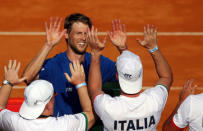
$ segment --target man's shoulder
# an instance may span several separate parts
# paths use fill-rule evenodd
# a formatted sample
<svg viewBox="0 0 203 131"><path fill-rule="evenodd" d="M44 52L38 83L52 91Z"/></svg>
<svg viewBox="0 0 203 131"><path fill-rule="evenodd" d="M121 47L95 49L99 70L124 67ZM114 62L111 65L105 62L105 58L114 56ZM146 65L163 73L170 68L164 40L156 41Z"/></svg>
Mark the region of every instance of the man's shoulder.
<svg viewBox="0 0 203 131"><path fill-rule="evenodd" d="M101 55L100 59L102 63L103 61L107 62L110 61L108 62L112 62L116 63L107 57L103 55ZM87 52L85 54L85 58L87 59L84 59L90 61L91 59L91 53Z"/></svg>
<svg viewBox="0 0 203 131"><path fill-rule="evenodd" d="M66 52L62 52L62 53L57 54L54 56L50 58L46 59L44 64L52 64L65 61L66 59Z"/></svg>
<svg viewBox="0 0 203 131"><path fill-rule="evenodd" d="M3 109L0 113L0 117L5 121L6 119L6 121L10 121L11 117L20 117L19 113L18 112L14 112L7 109Z"/></svg>

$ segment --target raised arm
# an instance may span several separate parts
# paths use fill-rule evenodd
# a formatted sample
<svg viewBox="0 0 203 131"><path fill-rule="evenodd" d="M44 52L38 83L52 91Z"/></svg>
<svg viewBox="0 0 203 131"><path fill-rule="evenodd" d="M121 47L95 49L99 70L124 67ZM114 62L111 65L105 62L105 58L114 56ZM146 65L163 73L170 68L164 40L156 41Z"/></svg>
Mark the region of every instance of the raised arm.
<svg viewBox="0 0 203 131"><path fill-rule="evenodd" d="M157 43L157 28L156 28L153 26L147 25L147 27L144 27L144 40L137 39L138 43L144 47L148 49L151 54L152 57L155 65L156 71L159 77L159 81L158 79L157 84L160 84L165 85L168 91L169 92L171 85L173 81L173 77L171 69L167 61L162 54L158 48Z"/></svg>
<svg viewBox="0 0 203 131"><path fill-rule="evenodd" d="M88 129L92 127L95 122L95 120L92 107L90 98L89 97L86 84L85 81L85 75L83 67L79 62L80 61L73 61L73 64L68 65L70 66L70 70L72 75L71 78L66 72L65 75L66 77L69 82L76 86L77 91L79 96L80 103L83 111L86 115L88 119Z"/></svg>
<svg viewBox="0 0 203 131"><path fill-rule="evenodd" d="M183 102L188 96L194 94L195 92L196 87L197 89L197 85L192 86L192 84L194 81L195 80L191 79L187 81L184 85L179 96L179 100L175 108L169 117L164 123L163 127L163 131L179 131L179 129L175 128L172 124L172 119L173 117L177 112L180 106Z"/></svg>
<svg viewBox="0 0 203 131"><path fill-rule="evenodd" d="M26 82L29 83L38 75L38 73L42 67L43 64L47 56L53 47L57 44L58 44L61 39L65 33L66 31L65 29L60 32L60 28L62 20L62 18L56 18L56 19L53 23L53 19L51 18L50 17L50 21L49 28L47 22L45 22L46 36L46 41L44 45L40 51L27 66L24 71L23 76L26 77Z"/></svg>
<svg viewBox="0 0 203 131"><path fill-rule="evenodd" d="M24 76L23 78L20 78L19 79L18 74L20 67L20 63L19 61L17 65L16 66L16 61L15 59L12 63L12 60L9 60L8 68L7 66L4 66L4 79L2 87L0 89L0 110L5 109L7 107L9 96L10 98L10 94L13 86L20 83L24 81L25 80Z"/></svg>
<svg viewBox="0 0 203 131"><path fill-rule="evenodd" d="M123 53L121 52L127 49L126 41L127 39L126 29L125 24L121 24L120 20L113 20L112 23L112 32L110 32L108 31L107 33L113 45L116 46L120 53Z"/></svg>
<svg viewBox="0 0 203 131"><path fill-rule="evenodd" d="M103 42L103 43L99 41L97 33L97 28L96 30L93 26L91 30L88 30L88 40L90 44L91 50L91 61L89 73L88 78L88 90L91 97L92 102L96 96L100 94L103 94L102 87L102 80L100 66L100 57L101 53L105 46L106 42L105 38Z"/></svg>

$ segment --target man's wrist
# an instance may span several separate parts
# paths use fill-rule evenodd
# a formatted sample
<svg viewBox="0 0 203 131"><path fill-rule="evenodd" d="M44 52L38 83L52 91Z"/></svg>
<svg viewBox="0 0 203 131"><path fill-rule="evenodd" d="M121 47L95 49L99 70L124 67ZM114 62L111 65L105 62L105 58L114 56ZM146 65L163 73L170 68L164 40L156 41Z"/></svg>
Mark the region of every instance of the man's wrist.
<svg viewBox="0 0 203 131"><path fill-rule="evenodd" d="M125 47L118 47L118 50L121 52L128 49L127 46L123 46Z"/></svg>
<svg viewBox="0 0 203 131"><path fill-rule="evenodd" d="M149 52L152 53L158 50L159 49L157 45L152 49L148 49Z"/></svg>
<svg viewBox="0 0 203 131"><path fill-rule="evenodd" d="M78 83L75 87L77 88L75 89L78 89L84 86L87 86L86 82L84 82L79 84Z"/></svg>
<svg viewBox="0 0 203 131"><path fill-rule="evenodd" d="M4 80L2 83L2 85L10 85L12 87L15 85L13 84L9 81L8 80Z"/></svg>

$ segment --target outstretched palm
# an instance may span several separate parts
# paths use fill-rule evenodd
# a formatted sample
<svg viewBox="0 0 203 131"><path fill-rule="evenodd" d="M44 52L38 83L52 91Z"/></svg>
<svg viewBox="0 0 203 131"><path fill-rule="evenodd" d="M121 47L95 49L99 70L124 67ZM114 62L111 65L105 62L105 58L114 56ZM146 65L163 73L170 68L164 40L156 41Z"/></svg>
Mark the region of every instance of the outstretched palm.
<svg viewBox="0 0 203 131"><path fill-rule="evenodd" d="M72 74L71 77L66 73L64 73L67 79L71 84L76 85L80 84L81 83L85 82L85 74L84 70L83 65L78 62L80 61L73 61L72 65L71 62L69 65L71 73Z"/></svg>
<svg viewBox="0 0 203 131"><path fill-rule="evenodd" d="M51 46L53 46L57 44L61 39L66 32L65 28L64 30L60 32L59 29L60 31L61 21L62 23L62 18L58 19L60 18L56 18L56 21L55 19L54 24L52 18L50 18L50 24L49 29L46 21L45 25L46 31L47 44Z"/></svg>
<svg viewBox="0 0 203 131"><path fill-rule="evenodd" d="M144 40L143 41L139 39L137 39L138 43L146 48L151 49L152 49L156 46L157 40L157 28L156 28L152 25L153 26L147 25L147 27L144 27Z"/></svg>
<svg viewBox="0 0 203 131"><path fill-rule="evenodd" d="M5 71L4 79L9 81L10 82L15 85L16 84L18 84L22 82L26 79L25 77L19 78L18 74L20 67L20 62L18 62L18 65L15 59L12 63L12 60L9 60L8 68L7 66L4 66L4 73Z"/></svg>
<svg viewBox="0 0 203 131"><path fill-rule="evenodd" d="M126 49L126 42L127 36L125 27L124 23L123 26L120 21L121 20L116 20L112 21L112 32L107 32L108 35L113 45L115 45L118 49L123 50L121 49Z"/></svg>
<svg viewBox="0 0 203 131"><path fill-rule="evenodd" d="M96 28L94 28L94 25L91 30L89 28L88 31L88 41L91 47L92 51L100 52L104 49L106 42L106 36L103 41L103 42L100 41L98 37L98 32Z"/></svg>

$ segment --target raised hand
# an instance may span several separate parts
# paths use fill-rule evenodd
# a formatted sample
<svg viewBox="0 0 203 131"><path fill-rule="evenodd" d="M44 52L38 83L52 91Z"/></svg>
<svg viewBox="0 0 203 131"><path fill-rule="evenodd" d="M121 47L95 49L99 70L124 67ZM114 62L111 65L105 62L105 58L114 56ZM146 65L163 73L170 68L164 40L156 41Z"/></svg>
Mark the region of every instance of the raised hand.
<svg viewBox="0 0 203 131"><path fill-rule="evenodd" d="M118 48L120 52L126 49L127 49L126 41L127 39L126 29L125 24L121 24L120 20L116 20L112 21L112 32L110 32L108 31L107 33L113 45L114 45Z"/></svg>
<svg viewBox="0 0 203 131"><path fill-rule="evenodd" d="M49 28L47 22L45 22L46 34L47 43L46 44L50 46L53 46L57 44L58 42L59 44L59 42L66 32L66 29L63 29L60 33L61 21L62 23L62 18L59 19L58 16L54 22L53 23L53 19L52 16L50 19L50 23Z"/></svg>
<svg viewBox="0 0 203 131"><path fill-rule="evenodd" d="M157 27L155 27L152 25L146 25L148 26L144 27L144 39L143 41L139 39L137 39L137 42L141 45L148 49L154 49L157 45Z"/></svg>
<svg viewBox="0 0 203 131"><path fill-rule="evenodd" d="M12 63L12 60L9 60L8 68L7 66L4 66L4 79L9 81L10 82L15 85L16 84L18 84L22 82L26 79L25 77L21 78L19 78L18 74L20 67L20 63L19 61L17 65L16 66L16 61L15 59Z"/></svg>
<svg viewBox="0 0 203 131"><path fill-rule="evenodd" d="M98 31L96 27L95 29L93 25L91 29L92 30L88 29L88 35L87 39L93 52L100 52L104 49L106 42L106 36L103 41L103 42L100 41L98 37Z"/></svg>
<svg viewBox="0 0 203 131"><path fill-rule="evenodd" d="M69 65L71 73L72 74L71 77L66 73L64 73L67 79L71 84L76 85L80 84L84 82L85 82L85 75L83 65L78 62L80 61L73 61L72 65L71 62Z"/></svg>
<svg viewBox="0 0 203 131"><path fill-rule="evenodd" d="M182 89L179 97L179 101L181 101L181 102L185 100L188 96L194 94L197 87L197 85L192 86L192 85L194 81L194 79L191 79L187 81L184 85Z"/></svg>

